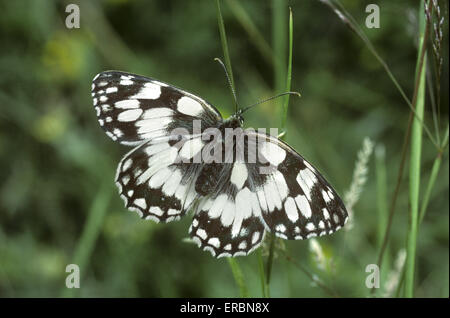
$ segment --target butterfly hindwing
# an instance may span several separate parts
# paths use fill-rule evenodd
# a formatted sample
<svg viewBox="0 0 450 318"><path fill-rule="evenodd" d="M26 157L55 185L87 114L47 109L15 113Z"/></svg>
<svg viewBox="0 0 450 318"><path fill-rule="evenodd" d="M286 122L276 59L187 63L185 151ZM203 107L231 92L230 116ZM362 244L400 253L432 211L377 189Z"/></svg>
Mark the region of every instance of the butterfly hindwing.
<svg viewBox="0 0 450 318"><path fill-rule="evenodd" d="M253 178L254 190L258 197L264 221L268 229L276 235L285 239L305 239L315 236L320 236L333 233L341 228L347 220L348 216L345 206L336 192L318 171L292 148L282 141L269 135L259 139L258 146L259 158L264 158L267 165L259 163L250 170L249 178ZM261 175L261 166L269 167L265 174Z"/></svg>
<svg viewBox="0 0 450 318"><path fill-rule="evenodd" d="M200 196L195 190L195 181L202 166L197 163L186 163L182 161L183 151L192 139L184 136L184 140L169 138L149 141L135 148L123 158L119 165L116 176L116 183L128 209L137 211L142 218L151 219L157 222L169 222L178 219L183 216Z"/></svg>
<svg viewBox="0 0 450 318"><path fill-rule="evenodd" d="M193 222L189 230L189 234L201 249L208 251L215 257L230 257L247 255L259 246L264 238L265 230L263 225L259 218L253 215L240 216L241 212L238 205L233 198L227 198L225 205L223 207L223 218L212 218L206 207L200 208L194 217ZM222 197L219 197L214 200L206 201L206 204L216 205L221 204Z"/></svg>
<svg viewBox="0 0 450 318"><path fill-rule="evenodd" d="M253 148L258 154L254 163L236 160L231 163L215 164L204 164L196 183L197 192L206 197L199 205L190 230L190 235L202 249L209 251L215 257L246 255L256 248L261 242L266 230L284 239L303 239L333 233L343 226L347 219L346 209L336 192L314 167L284 142L265 134L259 134L251 131L246 134L256 138L250 138L240 147L235 144L234 149L244 149L246 158ZM217 185L204 187L205 183Z"/></svg>

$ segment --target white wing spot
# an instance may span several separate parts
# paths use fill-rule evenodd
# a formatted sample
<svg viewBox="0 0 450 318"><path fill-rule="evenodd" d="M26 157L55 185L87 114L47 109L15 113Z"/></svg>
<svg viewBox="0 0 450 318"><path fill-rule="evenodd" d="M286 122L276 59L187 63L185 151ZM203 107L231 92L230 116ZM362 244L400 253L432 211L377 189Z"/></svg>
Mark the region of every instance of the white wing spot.
<svg viewBox="0 0 450 318"><path fill-rule="evenodd" d="M144 209L148 208L147 207L147 206L146 202L144 198L139 198L134 200L134 204Z"/></svg>
<svg viewBox="0 0 450 318"><path fill-rule="evenodd" d="M129 85L133 84L133 81L128 79L124 79L120 81L120 85Z"/></svg>
<svg viewBox="0 0 450 318"><path fill-rule="evenodd" d="M230 181L236 186L238 190L242 188L247 179L248 175L248 171L245 163L235 162L231 173Z"/></svg>
<svg viewBox="0 0 450 318"><path fill-rule="evenodd" d="M105 94L113 93L118 91L118 88L116 87L110 87L108 88L107 88L105 92L107 93Z"/></svg>
<svg viewBox="0 0 450 318"><path fill-rule="evenodd" d="M114 104L116 108L125 109L127 109L138 108L140 104L138 100L134 100L130 99L132 100L125 100L119 101Z"/></svg>
<svg viewBox="0 0 450 318"><path fill-rule="evenodd" d="M306 228L308 231L312 231L316 229L315 225L311 222L310 222L306 224Z"/></svg>
<svg viewBox="0 0 450 318"><path fill-rule="evenodd" d="M212 237L214 238L210 238L208 241L208 244L214 246L215 248L219 248L220 246L220 242L218 238L216 237Z"/></svg>
<svg viewBox="0 0 450 318"><path fill-rule="evenodd" d="M174 114L173 110L169 108L165 107L157 107L159 108L154 108L146 110L143 115L143 119L148 119L164 117L171 116Z"/></svg>
<svg viewBox="0 0 450 318"><path fill-rule="evenodd" d="M130 180L130 178L127 174L126 176L122 177L122 183L125 185L127 185Z"/></svg>
<svg viewBox="0 0 450 318"><path fill-rule="evenodd" d="M329 197L327 192L324 190L322 190L322 196L326 204L327 203L331 201L330 197Z"/></svg>
<svg viewBox="0 0 450 318"><path fill-rule="evenodd" d="M124 111L119 114L117 119L122 122L127 122L136 120L142 113L143 112L142 109L133 109L125 111Z"/></svg>
<svg viewBox="0 0 450 318"><path fill-rule="evenodd" d="M123 136L123 132L119 129L117 128L116 127L113 131L114 134L119 138Z"/></svg>
<svg viewBox="0 0 450 318"><path fill-rule="evenodd" d="M201 104L197 101L189 97L185 96L183 96L178 100L177 105L177 110L182 113L191 116L195 117L201 114L204 110Z"/></svg>
<svg viewBox="0 0 450 318"><path fill-rule="evenodd" d="M160 207L156 206L152 206L151 208L150 206L149 212L150 212L158 216L162 216L164 212L163 211Z"/></svg>
<svg viewBox="0 0 450 318"><path fill-rule="evenodd" d="M252 244L254 244L258 241L260 237L260 233L258 232L254 232L252 236Z"/></svg>
<svg viewBox="0 0 450 318"><path fill-rule="evenodd" d="M146 83L140 90L138 93L130 97L130 98L139 99L157 99L160 97L161 93L161 88L160 86L153 83Z"/></svg>
<svg viewBox="0 0 450 318"><path fill-rule="evenodd" d="M179 153L180 156L187 159L191 159L193 157L201 150L203 146L203 142L201 138L194 138L185 142L182 148Z"/></svg>
<svg viewBox="0 0 450 318"><path fill-rule="evenodd" d="M223 226L226 227L230 226L233 222L235 217L236 211L234 202L230 201L232 200L227 200L227 202L225 206L221 215L221 219L220 220Z"/></svg>
<svg viewBox="0 0 450 318"><path fill-rule="evenodd" d="M294 223L298 220L299 216L298 215L297 208L294 200L292 197L288 197L285 202L284 205L285 211L287 215L288 218Z"/></svg>
<svg viewBox="0 0 450 318"><path fill-rule="evenodd" d="M246 241L242 241L238 246L239 249L246 249L247 247L247 243Z"/></svg>
<svg viewBox="0 0 450 318"><path fill-rule="evenodd" d="M311 170L307 169L303 169L302 171L301 169L297 177L297 181L302 188L302 189L310 202L311 199L311 191L313 187L317 180L316 176L314 174Z"/></svg>
<svg viewBox="0 0 450 318"><path fill-rule="evenodd" d="M275 229L276 229L276 231L283 233L286 231L286 227L282 224L278 224Z"/></svg>
<svg viewBox="0 0 450 318"><path fill-rule="evenodd" d="M322 211L323 215L325 220L327 220L331 217L330 216L327 209L325 208L323 208Z"/></svg>
<svg viewBox="0 0 450 318"><path fill-rule="evenodd" d="M237 194L235 198L236 208L242 216L243 221L244 220L248 218L252 215L252 207L251 203L252 199L252 194L250 190L246 187L244 189L240 190Z"/></svg>
<svg viewBox="0 0 450 318"><path fill-rule="evenodd" d="M286 156L286 151L274 143L263 141L259 141L260 145L260 152L264 157L267 161L269 161L272 165L277 166L282 162L283 162Z"/></svg>
<svg viewBox="0 0 450 318"><path fill-rule="evenodd" d="M298 195L295 199L296 203L301 214L302 213L305 218L310 218L312 214L311 208L309 203L305 196L301 195Z"/></svg>
<svg viewBox="0 0 450 318"><path fill-rule="evenodd" d="M333 218L335 222L335 223L339 223L339 218L337 214L335 214L334 213Z"/></svg>
<svg viewBox="0 0 450 318"><path fill-rule="evenodd" d="M200 228L198 230L197 228L196 235L204 240L207 238L207 234L205 230Z"/></svg>
<svg viewBox="0 0 450 318"><path fill-rule="evenodd" d="M181 212L179 210L173 209L172 208L168 210L167 214L170 215L177 215Z"/></svg>

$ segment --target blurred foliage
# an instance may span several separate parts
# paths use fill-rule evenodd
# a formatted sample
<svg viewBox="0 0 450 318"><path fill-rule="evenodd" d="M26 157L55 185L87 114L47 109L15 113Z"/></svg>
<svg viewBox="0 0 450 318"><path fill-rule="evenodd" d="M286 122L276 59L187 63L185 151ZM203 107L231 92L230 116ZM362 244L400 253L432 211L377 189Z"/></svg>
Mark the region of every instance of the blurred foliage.
<svg viewBox="0 0 450 318"><path fill-rule="evenodd" d="M233 112L233 105L223 71L213 59L222 55L214 1L146 1L142 0L68 1L0 1L0 161L0 297L58 296L65 295L88 297L232 297L240 295L227 261L214 259L194 245L184 242L191 217L167 225L140 220L136 214L126 211L113 182L115 169L121 157L128 149L111 141L100 129L92 105L90 90L92 78L100 71L116 69L154 77L200 95L218 107L225 118ZM385 148L387 192L390 201L395 184L409 109L381 67L361 41L321 1L286 1L286 29L288 18L288 4L292 7L294 19L294 43L292 89L301 92L302 98L290 98L287 141L321 170L341 194L349 187L357 152L366 136ZM364 286L366 265L377 262L379 236L375 163L369 162L368 181L355 210L354 229L318 239L328 260L326 268L319 266L306 241L284 242L287 252L296 264L277 252L272 274L271 295L275 297L326 297L330 296L298 268L297 263L305 267L338 296L366 297L369 290ZM221 1L239 102L247 105L274 94L274 65L267 56L272 37L271 14L273 2L252 0L239 2L248 16L238 19L234 7L236 2ZM411 98L417 50L416 46L418 5L412 1L379 1L381 12L381 29L364 28L366 1L345 0L341 2L361 25L407 93ZM427 214L420 228L416 280L416 296L449 297L449 203L448 194L449 168L448 150L444 154L442 168L431 197ZM389 248L390 269L399 250L405 246L408 217L407 176L400 192ZM246 114L246 127L276 127L279 123L279 102L263 104ZM238 258L251 297L261 296L257 256ZM83 259L80 289L67 294L65 286L65 267L75 259ZM426 185L437 150L424 136L422 190ZM81 29L67 29L65 8L68 3L79 3L81 12ZM442 130L448 115L448 89L442 89ZM444 44L444 70L442 88L448 87L448 45ZM86 222L93 213L99 223L98 234L86 229ZM261 37L247 33L249 24L254 24ZM427 124L432 127L430 108L428 104L425 116ZM79 242L92 243L92 251Z"/></svg>

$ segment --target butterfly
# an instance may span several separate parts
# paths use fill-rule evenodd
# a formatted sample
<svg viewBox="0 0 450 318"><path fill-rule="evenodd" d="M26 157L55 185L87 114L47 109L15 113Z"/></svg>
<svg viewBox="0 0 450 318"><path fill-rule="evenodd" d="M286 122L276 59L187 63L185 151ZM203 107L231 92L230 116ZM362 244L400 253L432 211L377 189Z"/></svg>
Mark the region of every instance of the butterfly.
<svg viewBox="0 0 450 318"><path fill-rule="evenodd" d="M199 247L217 257L230 257L247 255L256 249L263 240L266 232L270 232L283 239L298 240L334 233L346 223L348 216L345 206L336 192L319 172L290 146L275 136L243 127L242 109L227 119L223 119L220 113L214 106L197 96L176 87L148 77L117 71L106 71L94 76L92 87L93 104L100 125L112 140L134 148L121 159L116 174L116 183L127 208L137 212L141 218L161 222L169 222L177 220L193 210L193 219L189 231L190 236ZM238 142L238 135L227 136L227 131L240 129L243 142ZM201 160L203 154L216 154L207 160ZM253 155L253 161L245 160Z"/></svg>

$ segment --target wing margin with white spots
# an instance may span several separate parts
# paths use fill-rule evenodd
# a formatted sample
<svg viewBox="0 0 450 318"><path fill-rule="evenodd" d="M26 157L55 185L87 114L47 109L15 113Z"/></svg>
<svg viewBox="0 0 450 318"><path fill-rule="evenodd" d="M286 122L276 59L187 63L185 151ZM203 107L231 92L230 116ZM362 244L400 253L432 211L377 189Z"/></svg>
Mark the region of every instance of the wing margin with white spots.
<svg viewBox="0 0 450 318"><path fill-rule="evenodd" d="M286 239L304 239L331 234L343 227L348 218L348 213L342 200L333 188L325 179L318 170L292 148L281 140L272 136L264 134L263 141L258 143L258 152L262 152L271 169L263 180L255 165L249 174L249 178L259 178L261 182L254 182L255 186L252 190L257 192L263 219L268 229L277 236Z"/></svg>

